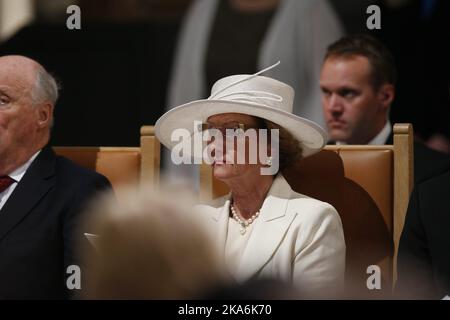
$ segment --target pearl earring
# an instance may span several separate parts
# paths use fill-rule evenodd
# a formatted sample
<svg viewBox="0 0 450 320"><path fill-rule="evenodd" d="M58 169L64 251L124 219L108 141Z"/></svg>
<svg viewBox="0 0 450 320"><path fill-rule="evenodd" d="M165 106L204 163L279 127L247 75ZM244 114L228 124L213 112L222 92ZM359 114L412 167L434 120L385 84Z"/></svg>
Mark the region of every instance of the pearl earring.
<svg viewBox="0 0 450 320"><path fill-rule="evenodd" d="M266 161L266 164L269 166L273 165L272 164L272 157L268 157Z"/></svg>

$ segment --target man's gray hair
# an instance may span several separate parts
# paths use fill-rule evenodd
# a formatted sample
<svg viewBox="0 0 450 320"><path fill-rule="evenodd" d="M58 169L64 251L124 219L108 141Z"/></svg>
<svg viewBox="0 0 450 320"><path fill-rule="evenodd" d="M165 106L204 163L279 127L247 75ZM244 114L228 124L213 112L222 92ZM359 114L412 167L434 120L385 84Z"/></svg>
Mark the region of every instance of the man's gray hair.
<svg viewBox="0 0 450 320"><path fill-rule="evenodd" d="M57 82L54 77L43 68L39 67L36 73L36 79L34 87L32 91L32 100L33 104L45 103L50 102L54 106L58 100L59 92L59 86Z"/></svg>

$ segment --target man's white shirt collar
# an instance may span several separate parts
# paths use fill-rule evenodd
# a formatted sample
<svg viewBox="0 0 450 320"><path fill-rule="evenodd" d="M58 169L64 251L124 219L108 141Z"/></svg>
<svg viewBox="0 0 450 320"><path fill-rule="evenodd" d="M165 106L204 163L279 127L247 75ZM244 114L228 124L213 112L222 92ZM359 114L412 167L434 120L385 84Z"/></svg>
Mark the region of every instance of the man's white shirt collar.
<svg viewBox="0 0 450 320"><path fill-rule="evenodd" d="M34 160L38 155L41 151L42 150L38 150L34 155L32 155L30 159L21 166L19 167L9 174L8 175L9 177L13 179L17 182L21 181L21 180L30 166Z"/></svg>

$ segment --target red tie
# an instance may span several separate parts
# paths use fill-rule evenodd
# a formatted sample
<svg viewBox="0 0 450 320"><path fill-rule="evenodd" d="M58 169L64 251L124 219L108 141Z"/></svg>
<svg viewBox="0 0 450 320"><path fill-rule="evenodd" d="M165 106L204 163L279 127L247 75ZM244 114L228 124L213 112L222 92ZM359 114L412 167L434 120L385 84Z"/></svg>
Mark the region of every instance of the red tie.
<svg viewBox="0 0 450 320"><path fill-rule="evenodd" d="M1 176L0 179L0 193L6 190L11 184L15 182L15 180L8 176Z"/></svg>

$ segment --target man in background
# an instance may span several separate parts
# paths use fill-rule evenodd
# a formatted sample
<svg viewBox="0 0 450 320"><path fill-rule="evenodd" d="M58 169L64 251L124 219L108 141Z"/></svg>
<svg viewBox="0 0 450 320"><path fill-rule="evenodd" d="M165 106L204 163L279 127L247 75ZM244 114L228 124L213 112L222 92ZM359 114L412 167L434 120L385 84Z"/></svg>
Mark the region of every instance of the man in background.
<svg viewBox="0 0 450 320"><path fill-rule="evenodd" d="M392 56L385 46L374 38L363 35L344 37L329 46L322 69L320 81L323 107L329 134L335 144L392 144L392 127L388 117L390 108L395 96L396 70ZM434 151L416 141L414 145L414 166L415 188L412 194L400 242L398 258L398 274L397 297L404 298L441 298L450 293L450 264L449 255L450 245L447 234L450 229L450 214L446 201L450 196L450 157L445 154Z"/></svg>
<svg viewBox="0 0 450 320"><path fill-rule="evenodd" d="M98 191L110 189L110 184L103 176L79 167L67 159L56 156L48 144L53 118L53 112L58 96L58 86L53 77L37 62L22 56L2 56L0 60L0 299L63 299L69 297L71 293L67 287L67 267L79 264L75 254L77 242L83 238L78 227L81 213L86 202L92 198Z"/></svg>
<svg viewBox="0 0 450 320"><path fill-rule="evenodd" d="M367 35L356 35L342 38L328 47L322 68L320 80L320 85L322 92L322 104L327 127L332 143L341 144L370 144L374 145L393 144L392 126L389 120L389 110L394 99L397 75L393 57L386 47L376 39ZM428 148L420 142L414 142L414 152L415 168L414 172L415 182L422 181L437 175L450 169L450 156L435 151Z"/></svg>

